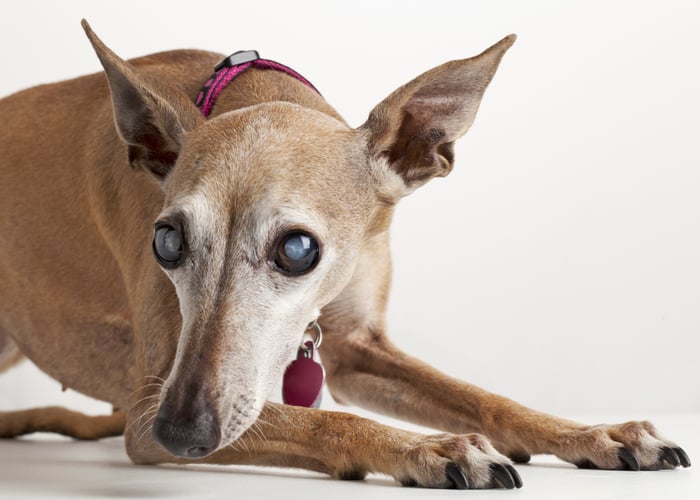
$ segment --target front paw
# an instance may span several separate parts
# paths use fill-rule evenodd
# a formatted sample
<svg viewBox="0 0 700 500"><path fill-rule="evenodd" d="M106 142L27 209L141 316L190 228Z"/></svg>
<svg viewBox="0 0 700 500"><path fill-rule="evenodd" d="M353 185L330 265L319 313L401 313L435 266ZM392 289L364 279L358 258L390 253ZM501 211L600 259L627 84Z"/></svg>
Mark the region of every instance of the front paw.
<svg viewBox="0 0 700 500"><path fill-rule="evenodd" d="M522 487L522 480L509 459L497 452L485 437L477 434L462 435L440 434L431 436L424 436L405 450L402 457L402 467L393 474L404 486L417 486L435 488L477 489L488 488L502 488L509 489Z"/></svg>
<svg viewBox="0 0 700 500"><path fill-rule="evenodd" d="M599 425L590 427L582 431L576 436L572 436L572 448L564 459L575 464L580 468L592 468L622 470L648 470L671 469L681 466L686 468L691 465L690 460L685 451L674 443L661 437L651 423L645 421L639 422L633 421L622 424L612 425Z"/></svg>

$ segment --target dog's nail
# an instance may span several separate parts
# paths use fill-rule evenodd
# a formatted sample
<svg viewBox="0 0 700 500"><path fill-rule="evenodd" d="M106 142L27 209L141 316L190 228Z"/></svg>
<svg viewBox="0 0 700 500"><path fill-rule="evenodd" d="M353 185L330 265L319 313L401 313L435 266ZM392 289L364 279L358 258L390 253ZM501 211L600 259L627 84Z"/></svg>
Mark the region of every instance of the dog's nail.
<svg viewBox="0 0 700 500"><path fill-rule="evenodd" d="M512 489L516 487L516 483L509 470L505 465L497 463L492 463L490 466L490 470L494 480L503 488L508 489Z"/></svg>
<svg viewBox="0 0 700 500"><path fill-rule="evenodd" d="M677 456L679 460L682 467L686 468L691 466L691 462L686 452L681 448L679 447L675 447L677 448L673 448L673 450Z"/></svg>
<svg viewBox="0 0 700 500"><path fill-rule="evenodd" d="M640 471L640 465L637 459L629 449L625 448L620 448L618 451L618 457L623 464L624 465L623 470Z"/></svg>
<svg viewBox="0 0 700 500"><path fill-rule="evenodd" d="M679 457L673 449L669 447L663 447L659 454L659 460L666 462L673 467L677 467L680 463Z"/></svg>
<svg viewBox="0 0 700 500"><path fill-rule="evenodd" d="M515 488L521 488L523 485L522 479L516 469L511 465L506 465L506 467L510 473L511 477L512 477L515 484Z"/></svg>
<svg viewBox="0 0 700 500"><path fill-rule="evenodd" d="M457 489L469 489L469 484L465 474L459 465L453 462L451 462L446 465L445 470L447 477L452 484L452 488Z"/></svg>

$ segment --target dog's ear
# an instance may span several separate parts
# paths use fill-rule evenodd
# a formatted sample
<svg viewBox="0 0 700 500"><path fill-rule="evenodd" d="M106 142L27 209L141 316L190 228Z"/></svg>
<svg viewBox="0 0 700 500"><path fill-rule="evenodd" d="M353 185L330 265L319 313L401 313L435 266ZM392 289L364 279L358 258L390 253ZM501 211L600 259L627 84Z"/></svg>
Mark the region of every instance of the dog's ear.
<svg viewBox="0 0 700 500"><path fill-rule="evenodd" d="M446 176L453 167L453 142L466 133L473 122L482 97L496 70L503 55L516 39L516 35L509 35L476 57L448 62L425 73L398 89L373 109L367 121L361 128L367 130L370 156L388 161L391 169L401 176L409 192L436 176Z"/></svg>
<svg viewBox="0 0 700 500"><path fill-rule="evenodd" d="M105 71L111 93L115 120L117 131L128 147L129 161L134 168L143 168L155 176L158 180L162 180L168 175L178 156L184 135L188 131L193 129L204 120L200 112L187 98L160 82L155 81L144 74L140 73L132 66L120 58L103 43L92 30L86 20L82 20L82 25Z"/></svg>

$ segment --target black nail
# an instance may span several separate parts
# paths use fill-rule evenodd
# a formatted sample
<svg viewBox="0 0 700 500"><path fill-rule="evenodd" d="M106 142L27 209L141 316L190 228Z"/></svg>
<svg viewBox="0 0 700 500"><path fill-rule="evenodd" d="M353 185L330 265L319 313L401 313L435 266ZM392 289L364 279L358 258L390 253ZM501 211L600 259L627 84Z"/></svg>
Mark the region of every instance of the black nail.
<svg viewBox="0 0 700 500"><path fill-rule="evenodd" d="M444 469L448 479L451 481L453 488L458 489L468 489L469 487L468 481L463 471L459 465L453 462L449 462Z"/></svg>
<svg viewBox="0 0 700 500"><path fill-rule="evenodd" d="M490 470L493 478L500 486L506 489L513 489L515 486L515 482L508 469L502 464L496 463L492 463L490 466Z"/></svg>
<svg viewBox="0 0 700 500"><path fill-rule="evenodd" d="M662 463L664 461L673 467L680 465L680 460L678 456L672 448L668 447L663 447L660 451L659 455L659 459Z"/></svg>
<svg viewBox="0 0 700 500"><path fill-rule="evenodd" d="M691 466L691 462L687 454L682 448L678 447L674 448L673 449L679 459L680 463L682 467L686 468Z"/></svg>
<svg viewBox="0 0 700 500"><path fill-rule="evenodd" d="M638 471L640 470L640 466L638 461L631 451L626 448L620 448L618 451L618 456L624 466L623 469L627 470Z"/></svg>
<svg viewBox="0 0 700 500"><path fill-rule="evenodd" d="M523 483L521 478L519 474L516 470L512 465L506 465L506 467L510 473L510 474L514 481L515 485L515 487L519 489L523 486Z"/></svg>

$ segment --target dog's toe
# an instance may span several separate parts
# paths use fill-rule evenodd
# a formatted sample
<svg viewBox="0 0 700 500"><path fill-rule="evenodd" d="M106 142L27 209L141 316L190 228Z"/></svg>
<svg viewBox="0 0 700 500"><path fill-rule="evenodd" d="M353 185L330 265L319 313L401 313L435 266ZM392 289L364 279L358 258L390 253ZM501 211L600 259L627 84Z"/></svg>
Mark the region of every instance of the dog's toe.
<svg viewBox="0 0 700 500"><path fill-rule="evenodd" d="M513 489L522 487L522 480L510 461L495 450L485 437L477 434L461 435L442 434L433 436L426 436L404 453L408 461L398 480L405 486L416 486L434 488L461 489L475 489L494 488Z"/></svg>
<svg viewBox="0 0 700 500"><path fill-rule="evenodd" d="M643 421L639 422L634 421L622 424L593 426L582 432L582 438L579 442L581 446L576 452L577 458L569 460L580 468L593 468L630 471L672 469L678 467L690 467L690 460L684 450L661 437L651 423Z"/></svg>

